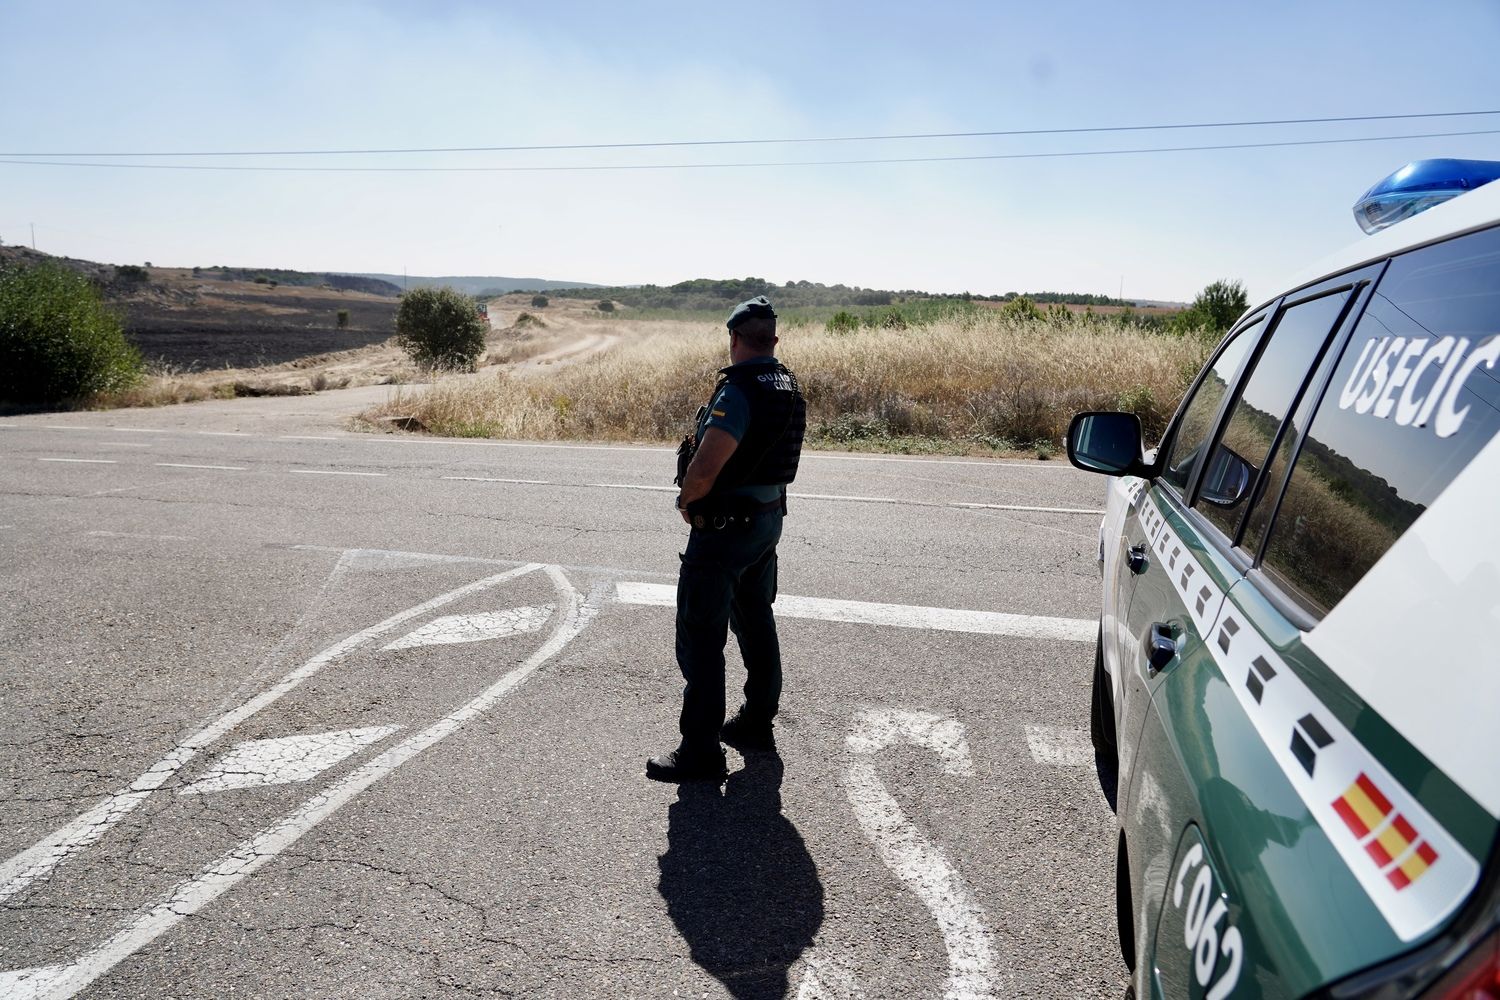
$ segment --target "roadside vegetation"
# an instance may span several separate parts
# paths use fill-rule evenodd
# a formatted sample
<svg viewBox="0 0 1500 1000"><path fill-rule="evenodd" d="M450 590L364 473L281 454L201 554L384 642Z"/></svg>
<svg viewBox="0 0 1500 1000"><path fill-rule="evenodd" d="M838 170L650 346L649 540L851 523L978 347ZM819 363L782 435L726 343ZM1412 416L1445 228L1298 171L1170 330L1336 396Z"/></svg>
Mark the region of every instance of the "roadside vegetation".
<svg viewBox="0 0 1500 1000"><path fill-rule="evenodd" d="M1149 435L1159 433L1213 342L1211 335L1180 335L1095 316L1040 310L1022 315L989 308L926 314L897 312L783 325L780 357L797 372L809 402L809 442L816 447L920 453L1033 453L1051 458L1074 411L1124 408L1140 415ZM553 440L575 439L667 441L680 437L727 358L722 323L634 320L614 350L543 375L458 378L398 394L361 416L370 423L408 417L438 435Z"/></svg>
<svg viewBox="0 0 1500 1000"><path fill-rule="evenodd" d="M33 267L0 269L0 400L13 404L53 405L78 401L106 392L126 390L142 381L143 366L139 352L126 341L119 317L106 306L96 287L84 276L60 266L48 263Z"/></svg>

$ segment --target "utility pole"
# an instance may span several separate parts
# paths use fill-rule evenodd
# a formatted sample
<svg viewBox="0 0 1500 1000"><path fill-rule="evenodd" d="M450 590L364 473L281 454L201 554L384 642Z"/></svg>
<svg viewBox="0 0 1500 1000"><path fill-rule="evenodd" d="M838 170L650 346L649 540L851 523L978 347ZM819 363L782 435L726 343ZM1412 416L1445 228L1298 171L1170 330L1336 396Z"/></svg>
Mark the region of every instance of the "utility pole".
<svg viewBox="0 0 1500 1000"><path fill-rule="evenodd" d="M407 265L403 264L403 294L407 289Z"/></svg>
<svg viewBox="0 0 1500 1000"><path fill-rule="evenodd" d="M1118 298L1123 301L1123 284L1124 276L1122 275L1120 279L1119 293L1117 297Z"/></svg>
<svg viewBox="0 0 1500 1000"><path fill-rule="evenodd" d="M32 248L35 252L36 248L35 233L35 227L34 223L30 223L31 233L31 240Z"/></svg>

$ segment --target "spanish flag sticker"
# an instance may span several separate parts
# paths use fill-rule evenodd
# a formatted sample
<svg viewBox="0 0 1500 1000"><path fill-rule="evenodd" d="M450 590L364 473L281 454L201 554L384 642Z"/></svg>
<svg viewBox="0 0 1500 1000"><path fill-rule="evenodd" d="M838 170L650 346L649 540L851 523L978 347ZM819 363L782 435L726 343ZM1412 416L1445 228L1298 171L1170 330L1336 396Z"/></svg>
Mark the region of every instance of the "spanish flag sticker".
<svg viewBox="0 0 1500 1000"><path fill-rule="evenodd" d="M711 411L712 416L721 418L725 416L726 412L722 410L716 409Z"/></svg>
<svg viewBox="0 0 1500 1000"><path fill-rule="evenodd" d="M1360 841L1366 853L1382 872L1395 889L1400 890L1413 883L1437 861L1438 855L1404 816L1396 811L1389 800L1364 772L1331 805L1351 832Z"/></svg>

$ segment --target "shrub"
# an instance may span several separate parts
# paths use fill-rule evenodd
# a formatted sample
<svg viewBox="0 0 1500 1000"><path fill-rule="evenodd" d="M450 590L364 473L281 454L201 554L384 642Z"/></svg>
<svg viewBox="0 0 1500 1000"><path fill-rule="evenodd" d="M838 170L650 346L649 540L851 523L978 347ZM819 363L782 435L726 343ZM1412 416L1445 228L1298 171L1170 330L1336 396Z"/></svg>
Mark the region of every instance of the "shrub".
<svg viewBox="0 0 1500 1000"><path fill-rule="evenodd" d="M832 334L848 334L857 332L861 324L860 318L856 315L845 310L838 310L825 324L825 331Z"/></svg>
<svg viewBox="0 0 1500 1000"><path fill-rule="evenodd" d="M531 307L539 309L546 308L549 304L549 299L546 295L536 294L531 298Z"/></svg>
<svg viewBox="0 0 1500 1000"><path fill-rule="evenodd" d="M615 306L613 302L609 300L601 300L596 305L596 307L599 311L609 313L615 311Z"/></svg>
<svg viewBox="0 0 1500 1000"><path fill-rule="evenodd" d="M1018 296L1005 304L1000 311L1002 316L1008 319L1023 321L1031 321L1043 319L1043 315L1032 300L1024 296Z"/></svg>
<svg viewBox="0 0 1500 1000"><path fill-rule="evenodd" d="M270 284L271 280L266 276L262 275L258 275L252 280L257 284Z"/></svg>
<svg viewBox="0 0 1500 1000"><path fill-rule="evenodd" d="M337 328L344 329L349 326L350 318L350 313L348 309L339 309L337 312Z"/></svg>
<svg viewBox="0 0 1500 1000"><path fill-rule="evenodd" d="M402 296L396 317L397 342L418 366L429 369L449 369L473 371L477 357L484 351L487 322L477 314L469 298L451 287L414 289Z"/></svg>
<svg viewBox="0 0 1500 1000"><path fill-rule="evenodd" d="M0 270L0 398L18 402L54 403L84 398L100 392L126 388L140 381L143 368L139 352L125 340L119 319L106 308L96 290L84 276L50 263L24 270Z"/></svg>
<svg viewBox="0 0 1500 1000"><path fill-rule="evenodd" d="M517 318L513 326L518 329L524 329L530 327L546 328L547 324L539 318L523 311Z"/></svg>
<svg viewBox="0 0 1500 1000"><path fill-rule="evenodd" d="M1248 307L1248 296L1240 281L1218 280L1205 287L1198 295L1188 309L1173 317L1173 329L1180 334L1198 330L1214 339L1228 330L1234 322Z"/></svg>
<svg viewBox="0 0 1500 1000"><path fill-rule="evenodd" d="M146 283L149 277L148 272L142 267L135 265L120 265L115 267L115 276L117 280L135 284Z"/></svg>

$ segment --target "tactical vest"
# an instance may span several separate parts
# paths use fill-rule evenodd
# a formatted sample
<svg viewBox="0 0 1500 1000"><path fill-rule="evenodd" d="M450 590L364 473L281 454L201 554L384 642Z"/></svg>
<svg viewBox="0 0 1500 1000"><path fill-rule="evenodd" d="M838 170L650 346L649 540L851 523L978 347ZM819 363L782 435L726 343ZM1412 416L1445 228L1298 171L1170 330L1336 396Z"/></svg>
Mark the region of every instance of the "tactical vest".
<svg viewBox="0 0 1500 1000"><path fill-rule="evenodd" d="M798 467L806 426L806 403L794 374L779 362L768 360L763 362L749 362L722 369L712 400L727 383L741 390L748 403L750 414L747 431L714 482L712 494L721 494L743 486L762 485L783 485L793 481Z"/></svg>

